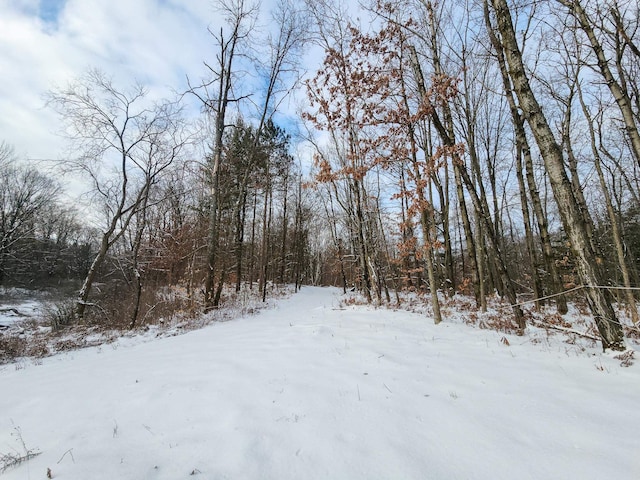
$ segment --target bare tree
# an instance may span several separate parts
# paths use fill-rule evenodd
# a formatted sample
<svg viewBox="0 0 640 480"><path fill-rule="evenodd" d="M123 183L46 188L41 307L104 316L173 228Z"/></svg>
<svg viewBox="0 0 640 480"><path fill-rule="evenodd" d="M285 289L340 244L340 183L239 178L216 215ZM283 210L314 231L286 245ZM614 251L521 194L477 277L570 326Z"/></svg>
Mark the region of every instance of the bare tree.
<svg viewBox="0 0 640 480"><path fill-rule="evenodd" d="M224 142L230 106L237 105L243 100L252 100L257 109L257 126L255 130L253 147L247 154L248 167L240 179L240 191L245 193L239 195L230 216L238 222L244 220L242 213L246 206L246 191L259 154L259 143L264 128L290 87L284 79L288 74L294 74L297 62L297 55L305 42L305 17L295 3L289 0L279 0L272 12L272 29L264 40L265 50L251 45L250 38L256 38L256 23L260 9L259 3L247 0L219 0L217 4L229 27L227 32L223 27L219 32L210 31L218 49L215 63L206 63L211 78L199 86L191 86L190 91L200 99L213 121L211 151L208 161L209 203L209 230L207 244L207 271L205 281L205 311L216 307L227 269L217 267L220 236L220 173L225 151ZM243 65L253 68L266 88L258 92L243 92L237 83L241 59L247 60L254 54L261 57ZM239 222L236 226L236 274L241 268L242 248L244 231ZM250 97L261 97L257 101Z"/></svg>
<svg viewBox="0 0 640 480"><path fill-rule="evenodd" d="M636 160L640 165L640 136L638 112L633 111L633 90L629 90L628 83L633 84L637 82L632 78L626 79L622 63L625 46L629 47L633 54L640 57L638 50L632 39L633 33L629 34L617 1L609 2L605 5L598 4L591 15L580 0L556 0L561 4L566 7L571 16L575 18L579 27L585 34L596 58L597 68L604 80L620 111L631 151ZM603 42L597 35L598 28L613 37L616 48L613 57L613 67L605 49ZM638 10L637 5L635 11L630 13L636 17L634 21L638 29ZM612 19L613 26L607 27L605 18ZM618 75L613 74L617 70Z"/></svg>
<svg viewBox="0 0 640 480"><path fill-rule="evenodd" d="M260 5L250 0L219 0L217 4L218 8L229 27L227 32L222 26L218 32L208 31L214 39L218 50L214 64L205 62L211 78L199 85L190 85L189 91L199 98L212 122L211 152L208 158L207 171L209 191L207 250L207 266L205 279L204 304L205 311L215 308L215 296L216 270L219 235L219 220L218 201L220 181L219 176L224 147L224 136L227 126L229 105L239 101L241 97L234 97L233 86L237 74L236 67L243 45L248 39L254 26ZM220 271L218 282L222 286L224 272Z"/></svg>
<svg viewBox="0 0 640 480"><path fill-rule="evenodd" d="M433 108L430 118L435 131L440 138L444 149L448 150L447 157L451 159L454 169L460 206L464 205L462 187L463 183L470 196L475 210L480 232L476 237L477 242L484 242L486 237L487 257L495 271L495 282L499 288L504 293L511 304L517 326L521 332L525 327L525 320L522 310L518 304L516 287L508 268L501 243L500 232L491 216L490 209L482 182L473 181L472 175L479 177L480 168L478 151L472 137L466 137L471 165L471 174L467 168L464 158L465 147L457 139L453 116L452 107L448 101L438 101L443 97L442 93L451 90L457 92L457 80L446 72L441 44L441 31L435 6L432 2L420 1L421 6L424 10L427 34L412 27L412 33L424 41L429 51L428 57L432 64L434 79L435 102L427 97L424 102ZM464 219L467 232L467 248L474 248L480 286L484 280L482 269L484 251L480 243L476 246L471 234L468 219ZM481 306L483 301L483 295L481 294Z"/></svg>
<svg viewBox="0 0 640 480"><path fill-rule="evenodd" d="M59 113L66 126L66 134L75 149L76 157L62 162L64 168L81 172L86 175L92 184L91 196L102 209L101 213L105 222L100 238L99 248L78 294L77 305L77 316L82 319L97 274L110 249L126 232L132 220L144 209L150 190L164 172L180 154L187 143L187 138L184 134L177 104L168 102L154 104L147 99L147 92L142 86L136 85L127 90L118 89L110 78L100 71L92 70L83 77L64 88L50 91L48 104Z"/></svg>
<svg viewBox="0 0 640 480"><path fill-rule="evenodd" d="M521 108L535 138L544 161L546 170L576 261L577 270L586 290L588 300L605 349L624 350L625 346L622 328L611 305L610 294L601 288L603 276L598 258L593 249L578 202L576 199L565 169L562 148L557 142L541 107L530 85L528 75L523 62L521 50L517 40L509 7L506 0L491 0L491 6L495 15L497 30L505 55L510 77ZM485 0L485 8L488 8L489 0Z"/></svg>
<svg viewBox="0 0 640 480"><path fill-rule="evenodd" d="M49 206L55 203L61 189L54 180L33 168L16 164L16 156L12 147L2 141L0 148L0 286L6 275L6 262L10 257L15 255L19 244L29 238L33 238L36 232L38 216Z"/></svg>
<svg viewBox="0 0 640 480"><path fill-rule="evenodd" d="M248 168L246 168L241 183L241 191L245 192L252 172L258 159L264 152L261 144L274 126L272 118L279 105L287 96L297 81L298 70L300 55L308 39L308 20L303 11L291 0L279 0L270 14L274 31L267 35L265 52L258 51L265 59L256 61L257 70L266 85L260 102L256 102L257 112L257 124L252 144L247 156ZM238 196L234 209L233 218L245 220L240 211L246 207L246 194ZM237 262L241 261L243 233L243 228L237 225L236 229L239 233L236 242L236 251ZM284 222L282 248L284 253L286 234L286 194L284 200ZM263 283L263 300L266 299L266 283ZM236 290L239 290L239 277L236 281ZM288 82L286 77L294 77L293 82ZM240 265L236 265L237 272L241 271ZM266 272L263 265L262 272L266 277ZM270 175L267 164L267 177ZM266 184L271 185L268 177ZM262 258L263 263L267 260Z"/></svg>
<svg viewBox="0 0 640 480"><path fill-rule="evenodd" d="M631 318L634 324L638 324L640 320L632 287L631 277L625 256L624 240L620 224L603 171L602 165L603 163L598 144L598 137L596 133L596 123L590 110L586 102L581 88L578 82L578 96L587 124L592 154L602 193L607 213L611 227L611 232L619 267L622 274L625 289L625 297L631 314ZM603 112L598 112L599 116Z"/></svg>
<svg viewBox="0 0 640 480"><path fill-rule="evenodd" d="M531 149L525 128L525 121L518 108L517 98L515 97L508 71L503 47L493 29L489 15L489 10L484 8L484 17L492 47L494 49L501 76L503 88L509 107L513 126L516 146L517 174L521 196L521 203L525 220L525 230L532 269L536 268L536 257L532 245L533 241L528 222L529 212L522 166L523 160L526 173L527 185L533 208L533 212L537 221L541 244L544 264L550 276L553 295L557 293L556 302L559 313L564 314L568 311L565 295L561 295L562 287L553 256L548 226L548 221L544 212L533 170L533 161ZM542 297L540 282L536 273L533 273L536 284L535 292L538 298Z"/></svg>

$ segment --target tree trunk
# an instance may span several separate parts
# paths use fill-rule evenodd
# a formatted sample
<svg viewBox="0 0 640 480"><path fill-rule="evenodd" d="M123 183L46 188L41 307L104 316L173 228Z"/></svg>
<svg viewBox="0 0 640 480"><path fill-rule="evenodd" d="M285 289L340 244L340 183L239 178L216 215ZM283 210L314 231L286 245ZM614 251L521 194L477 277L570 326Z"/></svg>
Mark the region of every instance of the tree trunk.
<svg viewBox="0 0 640 480"><path fill-rule="evenodd" d="M438 294L438 286L434 262L434 242L432 233L434 221L433 203L425 198L423 177L417 155L418 149L413 123L409 123L407 133L410 146L411 163L415 180L415 189L420 217L420 224L422 228L424 247L424 254L427 270L435 325L441 323L442 319ZM433 155L429 134L427 134L423 148L426 162L431 162ZM409 111L408 100L403 81L402 85L403 89L402 95L406 110ZM410 50L413 55L414 71L421 73L414 50ZM427 163L425 169L429 178L433 176L433 167ZM425 89L423 78L418 78L420 92L424 95Z"/></svg>
<svg viewBox="0 0 640 480"><path fill-rule="evenodd" d="M368 303L372 303L371 280L369 269L368 252L368 248L365 230L365 221L362 200L362 194L359 180L354 179L349 182L353 193L355 205L355 217L353 220L355 223L357 248L359 252L360 267L362 279L361 286L364 291Z"/></svg>
<svg viewBox="0 0 640 480"><path fill-rule="evenodd" d="M142 242L143 233L147 223L147 215L148 195L145 195L141 206L141 212L139 213L142 217L136 228L136 233L132 250L132 266L134 277L134 304L130 319L129 328L133 329L136 324L139 312L142 290L142 275L139 264L139 253Z"/></svg>
<svg viewBox="0 0 640 480"><path fill-rule="evenodd" d="M452 161L467 189L471 196L474 207L479 214L479 220L486 232L489 242L489 247L502 283L506 291L507 297L511 305L518 328L521 332L526 326L522 310L518 304L516 290L507 270L495 231L494 227L491 222L489 211L484 210L483 206L486 205L486 196L484 204L476 192L474 184L464 166L462 158L456 152L456 145L450 108L448 104L444 103L443 108L445 120L444 125L435 110L431 116L434 126L444 145L452 150ZM431 24L432 32L432 51L435 73L443 76L435 34L435 26Z"/></svg>
<svg viewBox="0 0 640 480"><path fill-rule="evenodd" d="M235 253L236 260L235 271L236 276L235 283L235 289L236 293L240 292L242 280L242 272L244 249L244 236L246 213L246 206L248 193L245 186L239 197L238 202L240 205L237 206L236 217Z"/></svg>
<svg viewBox="0 0 640 480"><path fill-rule="evenodd" d="M496 290L500 296L504 296L505 292L509 287L504 284L499 272L500 268L496 263L505 260L490 256L484 255L485 249L485 238L495 238L497 242L496 247L502 251L502 242L500 236L500 230L496 223L497 219L492 220L486 194L481 173L480 162L477 154L473 129L471 125L467 137L469 157L471 161L472 183L467 183L467 190L473 190L479 200L479 204L474 203L476 217L478 228L478 256L479 272L482 276L480 281L485 282L487 277L483 273L488 274L490 279L490 288ZM450 126L446 128L450 139L454 139L454 134L452 126ZM488 290L481 286L481 290ZM460 168L465 168L462 164ZM460 158L460 162L464 161ZM448 122L451 125L452 121Z"/></svg>
<svg viewBox="0 0 640 480"><path fill-rule="evenodd" d="M640 321L636 305L636 301L632 289L632 285L629 270L626 263L622 233L620 226L606 182L602 169L602 164L601 159L597 145L595 132L592 117L586 104L584 101L580 87L578 87L578 93L580 102L589 130L590 142L594 161L612 230L612 236L619 267L622 274L625 291L626 302L631 315L632 322L637 325Z"/></svg>
<svg viewBox="0 0 640 480"><path fill-rule="evenodd" d="M487 312L486 291L484 288L484 274L481 270L481 260L478 255L482 255L482 250L477 248L466 203L462 178L460 171L460 166L453 162L454 173L454 177L456 188L456 193L461 216L463 229L465 236L465 241L471 266L472 274L472 280L476 302L479 306L482 312Z"/></svg>
<svg viewBox="0 0 640 480"><path fill-rule="evenodd" d="M249 289L252 290L255 279L255 247L256 229L257 207L257 191L254 191L253 199L252 214L252 222L249 258Z"/></svg>
<svg viewBox="0 0 640 480"><path fill-rule="evenodd" d="M571 92L568 99L562 128L562 142L567 154L567 162L570 175L570 182L581 214L583 218L583 222L594 252L598 252L598 248L595 243L594 234L595 227L593 221L589 212L578 172L578 160L574 154L571 136L572 100L573 92Z"/></svg>
<svg viewBox="0 0 640 480"><path fill-rule="evenodd" d="M516 102L513 96L513 90L505 62L504 49L494 32L489 16L488 8L484 8L485 21L491 42L496 52L498 64L500 69L504 90L510 109L517 145L521 152L524 160L527 184L533 207L533 213L537 220L542 247L543 259L546 269L550 276L552 292L557 295L555 298L557 311L564 316L568 311L566 296L562 294L562 286L553 256L553 252L546 219L536 184L530 147L524 127L524 121L518 110ZM521 200L523 206L523 212L527 202L525 198ZM518 180L522 176L522 172L518 168ZM521 192L525 190L524 184L520 186ZM537 282L539 278L535 273Z"/></svg>
<svg viewBox="0 0 640 480"><path fill-rule="evenodd" d="M526 189L523 172L522 157L522 148L519 144L516 149L516 172L520 193L520 200L523 217L523 221L525 230L525 238L529 260L531 267L531 274L533 280L536 310L539 310L541 303L539 299L544 296L540 277L538 273L538 261L535 249L535 244L531 227L531 221Z"/></svg>
<svg viewBox="0 0 640 480"><path fill-rule="evenodd" d="M88 300L94 280L100 267L105 260L110 244L108 234L103 234L99 250L94 259L87 273L80 291L79 292L76 307L76 315L81 320L83 319Z"/></svg>
<svg viewBox="0 0 640 480"><path fill-rule="evenodd" d="M267 181L264 192L262 222L262 234L260 254L260 274L258 284L258 290L263 297L263 302L266 297L267 281L268 265L269 261L267 257L270 231L270 227L269 222L271 190L269 168L267 167L266 177Z"/></svg>
<svg viewBox="0 0 640 480"><path fill-rule="evenodd" d="M104 261L111 246L123 236L130 223L133 216L143 197L147 194L150 184L146 184L142 189L130 207L124 208L124 203L127 198L123 196L112 218L108 229L102 236L100 247L88 271L78 296L76 304L76 314L79 319L83 319L90 293L97 274ZM122 187L126 192L126 176L125 181ZM118 225L121 221L120 229L118 231ZM125 161L123 158L123 166Z"/></svg>
<svg viewBox="0 0 640 480"><path fill-rule="evenodd" d="M285 284L285 276L287 264L287 245L288 223L288 214L287 209L289 172L288 173L288 168L284 179L284 186L283 190L284 194L282 211L282 231L280 255L280 262L279 281L281 284Z"/></svg>
<svg viewBox="0 0 640 480"><path fill-rule="evenodd" d="M480 285L481 274L479 270L478 254L469 217L464 194L464 190L461 173L460 174L461 165L454 160L453 165L457 197L460 208L465 236L467 249L472 266L472 283L473 283L476 302L480 304L482 311L486 311L486 297ZM411 60L418 87L419 93L424 97L427 91L423 73L419 62L415 48L411 46L410 49ZM438 47L435 32L435 26L431 24L432 42L431 48L433 56L434 67L436 74L441 75L442 71L440 64ZM438 131L441 137L444 132Z"/></svg>
<svg viewBox="0 0 640 480"><path fill-rule="evenodd" d="M210 191L210 202L208 216L207 255L206 275L204 289L204 309L205 313L209 311L213 308L214 298L214 290L216 274L216 266L218 246L218 195L219 177L218 176L221 152L214 155L213 163L210 173L210 180L212 184Z"/></svg>
<svg viewBox="0 0 640 480"><path fill-rule="evenodd" d="M342 243L338 235L337 224L333 200L333 196L329 187L327 190L329 197L329 204L324 205L328 220L330 223L330 232L337 254L340 267L340 274L342 282L343 293L347 294L347 282L346 273L344 265L344 253ZM301 228L301 220L302 214L300 206L301 198L301 188L300 184L298 188L299 202L298 207L300 210L298 213L300 224L300 230ZM335 188L335 183L330 184Z"/></svg>
<svg viewBox="0 0 640 480"><path fill-rule="evenodd" d="M442 229L444 244L445 255L444 260L444 275L449 297L455 294L457 285L456 281L454 260L450 229L450 206L449 183L449 168L446 162L442 169L444 173L444 181L441 182L437 172L433 172L432 176L432 180L437 190L441 208L442 225Z"/></svg>
<svg viewBox="0 0 640 480"><path fill-rule="evenodd" d="M574 255L579 276L585 287L588 301L603 342L603 349L624 350L625 346L622 328L615 315L608 291L598 287L603 277L600 266L601 261L592 250L585 224L564 167L562 150L556 141L545 116L530 86L515 33L509 8L505 0L491 0L496 16L498 29L504 49L511 79L523 113L532 131L540 150L566 232L569 238ZM485 9L487 5L489 0L485 0Z"/></svg>
<svg viewBox="0 0 640 480"><path fill-rule="evenodd" d="M424 239L424 254L428 277L431 300L435 324L441 323L442 319L439 300L437 295L438 287L434 263L434 244L432 230L433 209L430 204L426 199L424 193L422 177L416 155L415 144L412 149L413 153L412 164L416 181L416 192L418 204L420 205L420 222ZM411 136L413 139L413 132Z"/></svg>

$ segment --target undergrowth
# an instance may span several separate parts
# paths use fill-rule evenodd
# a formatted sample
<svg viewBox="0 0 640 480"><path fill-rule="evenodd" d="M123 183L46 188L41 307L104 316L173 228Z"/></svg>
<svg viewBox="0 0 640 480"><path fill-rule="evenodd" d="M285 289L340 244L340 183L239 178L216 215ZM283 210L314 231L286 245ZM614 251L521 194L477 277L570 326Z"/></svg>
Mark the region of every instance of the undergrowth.
<svg viewBox="0 0 640 480"><path fill-rule="evenodd" d="M91 306L81 321L76 316L76 303L69 299L48 304L43 308L41 314L13 324L0 332L0 364L15 362L18 369L26 359L37 363L44 357L57 353L117 342L118 338L141 336L157 337L172 336L203 327L212 323L226 321L246 315L251 315L270 305L268 301L263 303L257 290L243 289L238 293L232 290L224 291L222 306L202 315L202 305L188 297L182 289L175 287L157 291L153 296L147 295L135 326L131 328L127 305L103 298ZM272 285L270 289L271 298L280 298L290 293L289 288Z"/></svg>
<svg viewBox="0 0 640 480"><path fill-rule="evenodd" d="M590 349L596 348L600 343L600 336L587 305L577 297L570 305L569 313L561 316L552 305L543 306L538 312L533 308L533 304L524 306L523 311L527 326L526 337L532 344L541 343L545 337L557 337L573 351L583 353ZM472 297L458 294L449 297L441 296L440 306L442 317L444 322L462 323L476 328L492 330L504 334L521 335L514 318L512 307L495 295L487 298L487 309L483 312ZM429 295L423 292L399 292L397 297L399 301L378 305L383 308L399 309L431 317L433 313ZM625 337L629 343L640 344L640 328L632 323L628 312L616 305L616 313L623 326ZM341 306L367 305L366 299L356 291L343 296ZM633 364L634 350L628 350L612 358L622 361L620 366L629 366ZM508 347L509 341L503 336L501 342Z"/></svg>
<svg viewBox="0 0 640 480"><path fill-rule="evenodd" d="M39 450L35 449L31 449L27 447L22 435L21 427L14 426L11 436L15 439L18 444L18 447L7 453L0 452L0 475L8 470L19 466L20 465L41 454Z"/></svg>

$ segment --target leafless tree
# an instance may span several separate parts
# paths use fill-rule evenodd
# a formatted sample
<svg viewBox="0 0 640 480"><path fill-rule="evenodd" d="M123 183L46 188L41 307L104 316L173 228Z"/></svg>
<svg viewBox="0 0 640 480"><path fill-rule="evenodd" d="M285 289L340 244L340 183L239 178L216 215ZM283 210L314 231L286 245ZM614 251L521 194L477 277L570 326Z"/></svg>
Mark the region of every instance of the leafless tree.
<svg viewBox="0 0 640 480"><path fill-rule="evenodd" d="M205 280L204 305L206 311L214 307L216 277L219 273L218 283L221 287L224 280L224 271L216 272L219 235L218 193L220 181L219 176L224 147L223 143L225 131L227 127L229 106L240 100L240 94L236 92L234 97L234 82L237 76L236 65L255 25L257 15L259 11L259 4L249 0L219 0L216 5L228 26L228 31L222 26L219 31L209 30L218 50L214 62L204 62L211 77L199 85L190 85L190 92L196 95L204 106L205 112L211 119L212 127L211 152L208 158L207 172L209 188L209 210L207 244L207 267Z"/></svg>
<svg viewBox="0 0 640 480"><path fill-rule="evenodd" d="M231 217L238 221L243 220L242 212L246 207L246 190L259 155L259 145L263 130L291 86L285 79L287 75L296 77L297 55L305 43L306 35L305 18L301 10L291 0L279 0L273 9L270 27L265 38L259 38L257 23L260 11L260 3L247 0L218 0L217 5L229 27L216 32L210 31L218 50L215 63L205 62L210 77L199 85L190 85L190 91L200 99L212 121L211 153L208 160L207 170L209 187L209 227L207 245L207 270L205 280L205 311L216 307L226 275L227 265L218 267L220 244L220 172L225 153L225 133L229 126L230 108L235 105L238 111L248 112L239 103L244 100L256 107L256 125L253 146L247 153L248 166L240 180L241 194L237 197ZM240 87L238 79L243 68L246 76L248 71L254 72L265 87L252 92ZM236 271L241 270L242 247L244 230L242 226L236 224Z"/></svg>
<svg viewBox="0 0 640 480"><path fill-rule="evenodd" d="M121 239L134 219L146 206L150 190L187 145L189 137L185 134L178 105L171 102L152 103L144 87L136 85L129 89L119 89L108 76L98 70L91 70L86 75L63 88L51 91L47 102L61 117L66 128L64 133L70 140L76 157L61 161L64 168L81 172L88 178L92 186L90 193L95 204L102 210L96 213L104 222L98 250L78 294L77 305L77 316L82 319L97 274L111 247Z"/></svg>
<svg viewBox="0 0 640 480"><path fill-rule="evenodd" d="M50 206L54 205L61 190L58 184L50 177L29 166L17 164L17 157L12 147L3 141L0 146L0 285L3 281L5 276L6 261L15 254L19 243L34 237L38 226L38 216Z"/></svg>
<svg viewBox="0 0 640 480"><path fill-rule="evenodd" d="M513 87L526 120L535 138L545 163L545 167L576 261L577 270L586 290L588 300L605 349L625 350L623 331L612 307L610 295L607 290L600 288L604 279L599 260L586 229L583 216L565 169L565 161L561 147L556 140L542 108L530 85L528 74L523 62L521 50L517 40L510 9L506 0L485 0L485 8L489 8L489 1L496 20L496 29L499 34Z"/></svg>
<svg viewBox="0 0 640 480"><path fill-rule="evenodd" d="M584 33L596 59L596 69L604 80L620 112L627 137L629 141L630 149L636 161L640 164L640 112L634 110L634 96L637 103L637 80L627 74L624 64L624 57L628 55L625 51L631 51L630 55L637 61L640 57L640 52L634 42L633 34L640 26L638 22L638 5L625 9L620 7L624 2L615 1L609 2L593 2L591 11L585 6L581 0L556 0L562 4L576 21L578 28ZM613 46L612 51L608 52L605 43L609 40Z"/></svg>

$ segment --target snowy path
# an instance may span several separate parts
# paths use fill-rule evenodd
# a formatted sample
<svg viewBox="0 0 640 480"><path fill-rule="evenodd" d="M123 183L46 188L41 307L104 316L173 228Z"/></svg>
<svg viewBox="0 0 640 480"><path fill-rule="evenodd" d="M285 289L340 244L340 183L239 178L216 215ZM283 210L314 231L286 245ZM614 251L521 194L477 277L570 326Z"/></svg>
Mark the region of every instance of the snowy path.
<svg viewBox="0 0 640 480"><path fill-rule="evenodd" d="M44 479L49 467L55 479L187 479L290 479L631 479L640 478L639 431L640 365L622 369L613 358L577 356L568 344L529 345L524 338L508 337L511 347L500 343L501 334L446 323L436 327L419 315L360 307L340 309L337 289L305 288L275 309L180 336L145 343L104 346L45 359L42 365L0 366L0 454L20 450L13 427L18 425L28 448L41 450L42 454L0 476L4 479Z"/></svg>

